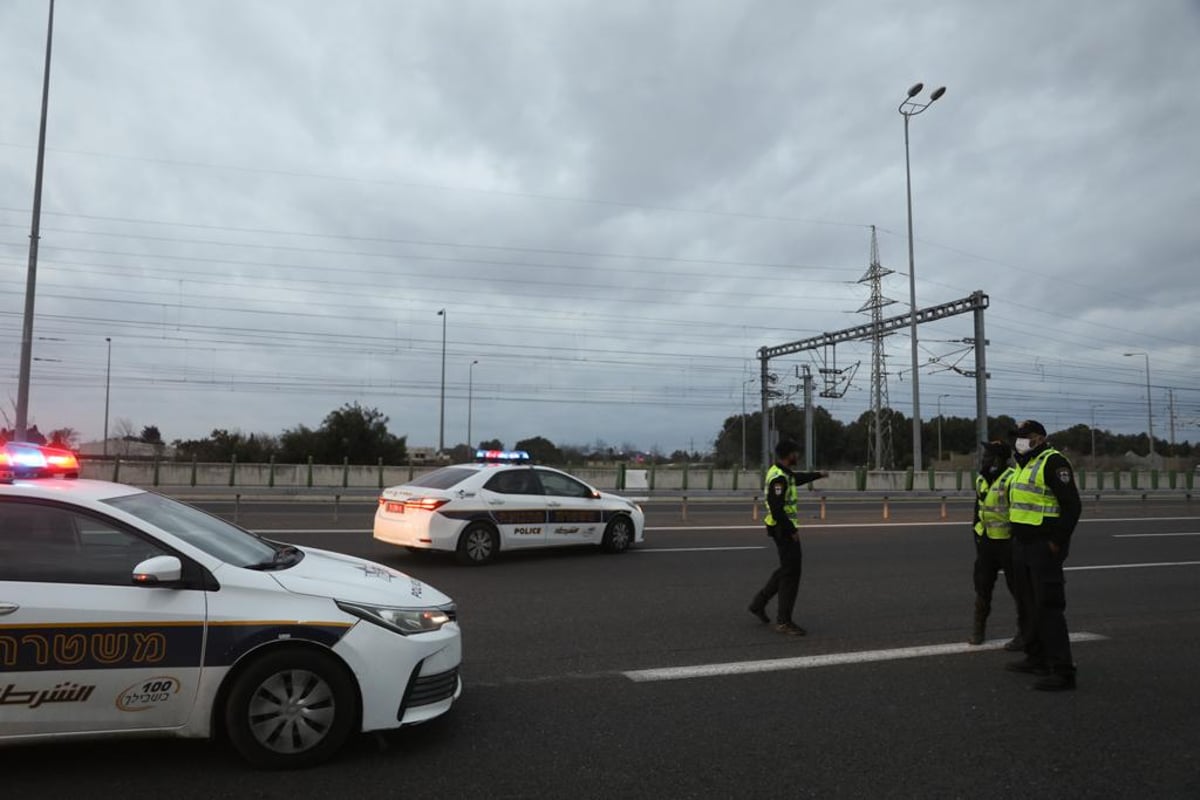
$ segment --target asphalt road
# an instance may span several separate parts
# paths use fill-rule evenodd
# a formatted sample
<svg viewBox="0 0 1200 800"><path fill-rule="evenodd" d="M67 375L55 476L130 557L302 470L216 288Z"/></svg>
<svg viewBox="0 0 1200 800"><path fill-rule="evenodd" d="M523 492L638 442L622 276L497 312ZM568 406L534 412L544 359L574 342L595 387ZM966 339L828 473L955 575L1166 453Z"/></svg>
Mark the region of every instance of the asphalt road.
<svg viewBox="0 0 1200 800"><path fill-rule="evenodd" d="M810 630L807 638L783 638L749 616L745 605L774 565L774 553L745 503L689 505L686 521L678 504L649 504L646 545L617 557L579 549L516 554L485 568L462 568L446 557L413 555L370 539L370 504L341 506L335 522L330 505L240 504L239 522L276 538L361 555L408 571L456 598L464 634L464 695L448 715L434 722L378 737L361 737L335 762L298 773L251 772L220 745L180 741L77 743L0 749L5 797L107 798L152 792L178 798L594 797L1200 797L1200 508L1175 500L1088 503L1068 561L1068 618L1073 632L1098 637L1074 644L1080 687L1071 694L1029 692L1030 679L1001 670L1013 656L995 648L1013 632L1015 612L999 586L989 649L960 647L969 630L972 606L969 506L950 503L944 523L938 502L898 504L885 523L876 504L830 506L825 523L810 518L803 534L806 562L796 620ZM695 668L734 663L715 676ZM204 504L232 516L232 507Z"/></svg>

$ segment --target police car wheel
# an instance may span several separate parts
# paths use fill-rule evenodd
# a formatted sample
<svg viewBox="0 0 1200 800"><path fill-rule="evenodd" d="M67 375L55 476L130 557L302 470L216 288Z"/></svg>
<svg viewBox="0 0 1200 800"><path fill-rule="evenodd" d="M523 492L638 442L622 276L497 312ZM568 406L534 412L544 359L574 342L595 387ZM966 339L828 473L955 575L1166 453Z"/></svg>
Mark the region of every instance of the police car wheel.
<svg viewBox="0 0 1200 800"><path fill-rule="evenodd" d="M484 523L473 523L466 528L460 536L456 555L460 563L477 566L485 564L492 560L499 548L499 541L495 530L490 526Z"/></svg>
<svg viewBox="0 0 1200 800"><path fill-rule="evenodd" d="M290 649L266 654L253 662L238 675L227 696L224 711L224 720L228 737L236 751L255 767L280 769L314 765L329 758L342 747L351 734L356 720L356 694L353 681L342 664L333 657L316 651Z"/></svg>
<svg viewBox="0 0 1200 800"><path fill-rule="evenodd" d="M628 516L620 515L610 521L605 531L602 541L602 546L605 551L612 553L622 553L632 545L634 534L634 527L633 522Z"/></svg>

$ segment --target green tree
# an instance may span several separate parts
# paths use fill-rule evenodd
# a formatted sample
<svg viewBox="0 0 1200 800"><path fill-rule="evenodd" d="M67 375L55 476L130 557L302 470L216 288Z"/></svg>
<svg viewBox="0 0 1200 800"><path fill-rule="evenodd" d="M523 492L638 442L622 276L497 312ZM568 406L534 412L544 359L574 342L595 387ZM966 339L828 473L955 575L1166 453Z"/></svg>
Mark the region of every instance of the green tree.
<svg viewBox="0 0 1200 800"><path fill-rule="evenodd" d="M279 444L277 438L267 434L244 434L239 430L214 429L208 438L197 440L177 440L173 442L176 460L190 460L194 457L197 461L208 462L220 462L229 461L235 456L241 463L263 463L279 453Z"/></svg>
<svg viewBox="0 0 1200 800"><path fill-rule="evenodd" d="M337 463L346 457L354 464L372 464L382 457L385 463L402 463L406 458L406 438L393 436L387 429L389 418L377 409L362 407L356 402L347 404L329 413L323 421L316 440L317 451L312 454L320 463Z"/></svg>
<svg viewBox="0 0 1200 800"><path fill-rule="evenodd" d="M74 450L78 445L79 433L74 428L67 427L52 430L49 435L49 445L51 446Z"/></svg>
<svg viewBox="0 0 1200 800"><path fill-rule="evenodd" d="M564 464L564 457L562 451L549 440L539 435L531 438L518 441L513 449L526 451L534 462L546 464Z"/></svg>

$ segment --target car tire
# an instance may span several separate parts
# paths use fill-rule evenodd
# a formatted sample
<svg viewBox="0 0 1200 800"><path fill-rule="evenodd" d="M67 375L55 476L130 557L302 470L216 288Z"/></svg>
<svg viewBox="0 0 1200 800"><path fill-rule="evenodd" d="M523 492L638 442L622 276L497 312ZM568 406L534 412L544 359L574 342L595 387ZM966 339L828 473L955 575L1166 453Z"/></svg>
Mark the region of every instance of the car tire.
<svg viewBox="0 0 1200 800"><path fill-rule="evenodd" d="M494 528L485 523L473 523L464 530L460 536L456 552L457 559L460 563L473 566L481 566L493 560L499 549L499 538Z"/></svg>
<svg viewBox="0 0 1200 800"><path fill-rule="evenodd" d="M611 520L605 530L601 544L602 549L606 552L615 554L626 551L633 543L635 532L633 520L624 514L619 514Z"/></svg>
<svg viewBox="0 0 1200 800"><path fill-rule="evenodd" d="M332 757L346 743L358 720L357 693L354 680L344 665L333 656L316 650L289 648L268 653L256 659L238 674L227 695L224 707L225 731L235 750L253 766L266 769L284 769L312 766Z"/></svg>

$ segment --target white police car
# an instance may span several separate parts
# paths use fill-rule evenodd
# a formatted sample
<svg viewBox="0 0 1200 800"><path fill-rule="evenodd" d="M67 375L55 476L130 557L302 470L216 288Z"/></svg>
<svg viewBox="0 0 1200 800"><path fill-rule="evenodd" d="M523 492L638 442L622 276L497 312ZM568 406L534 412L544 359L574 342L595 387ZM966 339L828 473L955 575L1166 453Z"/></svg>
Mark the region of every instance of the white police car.
<svg viewBox="0 0 1200 800"><path fill-rule="evenodd" d="M387 729L429 720L448 711L460 692L461 643L454 604L434 588L391 568L344 555L269 541L185 504L132 487L98 481L61 479L78 475L78 464L71 452L8 443L0 452L0 645L0 744L62 738L157 733L187 737L225 736L250 763L273 769L311 764L333 755L354 732Z"/></svg>
<svg viewBox="0 0 1200 800"><path fill-rule="evenodd" d="M501 551L584 544L597 545L616 554L644 540L644 513L634 501L598 490L564 472L547 467L531 465L525 451L480 451L476 453L477 462L445 467L420 476L408 483L384 489L379 498L373 529L374 538L414 550L435 550L455 552L461 562L476 565L487 563Z"/></svg>

